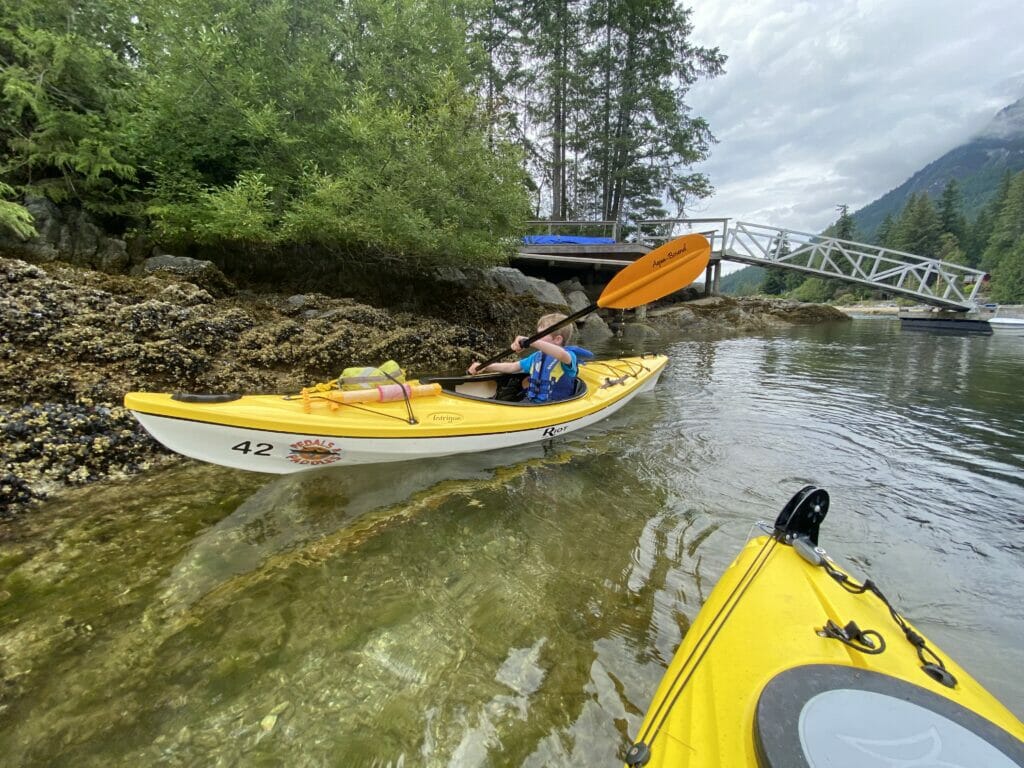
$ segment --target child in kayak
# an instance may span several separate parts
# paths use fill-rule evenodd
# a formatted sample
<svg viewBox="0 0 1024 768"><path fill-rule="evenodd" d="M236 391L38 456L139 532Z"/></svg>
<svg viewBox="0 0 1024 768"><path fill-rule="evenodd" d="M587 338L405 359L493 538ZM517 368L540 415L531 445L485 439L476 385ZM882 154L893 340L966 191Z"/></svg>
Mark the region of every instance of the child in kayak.
<svg viewBox="0 0 1024 768"><path fill-rule="evenodd" d="M535 352L515 362L493 363L482 368L474 361L467 371L472 374L491 372L530 374L524 382L527 400L534 403L547 403L567 399L575 393L575 384L578 373L578 356L591 357L590 353L578 347L566 346L572 339L574 327L571 323L551 332L529 345ZM538 320L537 328L539 332L567 318L565 314L554 313L545 315ZM529 337L517 336L510 348L517 353L523 349L522 344Z"/></svg>

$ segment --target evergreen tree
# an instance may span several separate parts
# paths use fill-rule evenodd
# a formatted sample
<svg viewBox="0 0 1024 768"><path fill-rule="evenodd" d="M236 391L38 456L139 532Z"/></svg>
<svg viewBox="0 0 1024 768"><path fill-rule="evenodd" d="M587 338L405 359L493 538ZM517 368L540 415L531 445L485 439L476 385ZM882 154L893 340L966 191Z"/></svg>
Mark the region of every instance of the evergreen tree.
<svg viewBox="0 0 1024 768"><path fill-rule="evenodd" d="M468 16L468 29L472 41L479 46L476 68L481 72L481 92L488 121L488 145L493 147L498 140L510 137L521 143L525 142L518 111L521 105L515 103L514 96L524 75L521 21L524 17L523 2L519 0L506 0L499 2L482 4L475 13Z"/></svg>
<svg viewBox="0 0 1024 768"><path fill-rule="evenodd" d="M839 217L830 229L832 236L839 239L849 241L857 241L858 237L856 224L849 211L849 205L843 204L837 207Z"/></svg>
<svg viewBox="0 0 1024 768"><path fill-rule="evenodd" d="M994 301L1005 303L1024 303L1024 239L1020 239L1011 250L1004 255L992 277L992 285L991 296Z"/></svg>
<svg viewBox="0 0 1024 768"><path fill-rule="evenodd" d="M577 62L582 50L579 3L568 0L539 0L524 5L523 29L530 31L521 38L526 48L524 57L533 63L526 98L527 114L533 124L544 128L538 143L543 149L541 170L550 190L551 219L562 220L568 218L570 192L568 186L571 171L568 162L573 103L582 81Z"/></svg>
<svg viewBox="0 0 1024 768"><path fill-rule="evenodd" d="M0 172L5 183L18 192L60 200L77 199L93 210L123 209L124 190L121 184L136 177L135 161L125 146L124 137L129 131L130 90L137 76L132 45L128 39L134 28L129 8L119 0L84 4L71 0L0 0L0 141L3 145Z"/></svg>
<svg viewBox="0 0 1024 768"><path fill-rule="evenodd" d="M760 292L770 295L781 295L787 291L786 274L787 270L776 268L767 268Z"/></svg>
<svg viewBox="0 0 1024 768"><path fill-rule="evenodd" d="M836 221L825 230L823 235L845 241L855 242L859 239L855 222L850 214L848 205L843 204L835 207L839 215ZM831 299L840 291L850 292L850 288L836 281L822 281L827 294L826 299ZM854 264L837 252L834 258L838 269L843 273L848 275L853 272ZM814 295L820 295L823 290L816 286L806 290L813 290Z"/></svg>
<svg viewBox="0 0 1024 768"><path fill-rule="evenodd" d="M964 266L968 266L966 254L960 247L957 237L952 232L943 232L939 238L939 246L937 254L937 258L944 262Z"/></svg>
<svg viewBox="0 0 1024 768"><path fill-rule="evenodd" d="M895 222L891 213L887 213L885 217L877 229L875 238L876 244L882 247L889 248L893 247L893 242L895 227Z"/></svg>
<svg viewBox="0 0 1024 768"><path fill-rule="evenodd" d="M971 266L981 267L984 254L988 247L990 237L1000 210L1009 193L1009 189L1013 174L1007 171L1003 176L996 192L993 197L979 212L973 224L968 229L967 253Z"/></svg>
<svg viewBox="0 0 1024 768"><path fill-rule="evenodd" d="M898 220L893 233L894 248L916 255L933 259L939 251L939 238L941 234L941 223L933 203L925 192L910 196Z"/></svg>
<svg viewBox="0 0 1024 768"><path fill-rule="evenodd" d="M939 202L938 211L942 232L950 234L956 238L957 244L962 246L966 244L967 230L967 222L962 210L962 196L956 179L950 179L946 184Z"/></svg>
<svg viewBox="0 0 1024 768"><path fill-rule="evenodd" d="M1011 253L1024 236L1024 172L1020 172L1011 179L999 201L999 206L982 260L983 268L995 277L995 273L1003 259Z"/></svg>
<svg viewBox="0 0 1024 768"><path fill-rule="evenodd" d="M765 274L761 289L763 293L770 295L781 295L794 289L803 282L804 276L791 270L780 268L767 268ZM780 259L791 254L791 247L788 236L784 235L774 240L769 252L776 255Z"/></svg>
<svg viewBox="0 0 1024 768"><path fill-rule="evenodd" d="M600 120L588 122L584 141L586 174L600 185L602 218L617 220L639 218L634 201L653 195L668 199L680 214L688 199L708 195L711 189L705 176L687 169L707 156L713 138L705 120L691 116L684 98L700 77L714 77L722 72L725 58L718 50L695 47L689 40L692 30L689 11L672 0L595 0L588 11L588 29L594 44L589 60L594 66L590 88Z"/></svg>
<svg viewBox="0 0 1024 768"><path fill-rule="evenodd" d="M982 261L983 266L992 276L992 298L997 301L1007 303L1024 301L1024 172L1020 172L1009 181L1001 201Z"/></svg>

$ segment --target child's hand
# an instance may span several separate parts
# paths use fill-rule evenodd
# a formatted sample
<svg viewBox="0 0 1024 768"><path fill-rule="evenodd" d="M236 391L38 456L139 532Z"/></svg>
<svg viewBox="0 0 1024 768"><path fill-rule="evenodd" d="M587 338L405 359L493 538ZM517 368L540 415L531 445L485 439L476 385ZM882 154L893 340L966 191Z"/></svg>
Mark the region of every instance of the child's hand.
<svg viewBox="0 0 1024 768"><path fill-rule="evenodd" d="M512 351L516 352L520 352L524 348L522 344L529 338L525 336L517 336L513 342L511 346Z"/></svg>
<svg viewBox="0 0 1024 768"><path fill-rule="evenodd" d="M469 367L467 372L471 375L476 375L480 367L479 362L474 361Z"/></svg>

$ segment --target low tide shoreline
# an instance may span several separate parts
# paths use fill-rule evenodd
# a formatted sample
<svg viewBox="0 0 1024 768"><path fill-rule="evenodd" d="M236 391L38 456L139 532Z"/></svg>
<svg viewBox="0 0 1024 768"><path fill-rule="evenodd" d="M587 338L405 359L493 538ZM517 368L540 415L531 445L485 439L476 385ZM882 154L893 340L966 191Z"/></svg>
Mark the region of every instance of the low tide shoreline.
<svg viewBox="0 0 1024 768"><path fill-rule="evenodd" d="M297 392L304 386L334 378L344 367L398 360L411 376L460 371L472 360L504 346L516 331L532 326L544 307L536 301L477 285L447 290L440 316L364 304L351 298L245 292L224 293L170 274L113 275L59 263L40 265L0 257L0 280L5 285L0 362L0 521L13 519L70 488L138 473L173 460L123 408L122 398L127 391L204 392ZM784 325L848 319L834 308L778 299L710 297L679 303L661 303L641 322L631 317L616 329L627 341L657 337L659 328L685 329L699 336L754 332Z"/></svg>

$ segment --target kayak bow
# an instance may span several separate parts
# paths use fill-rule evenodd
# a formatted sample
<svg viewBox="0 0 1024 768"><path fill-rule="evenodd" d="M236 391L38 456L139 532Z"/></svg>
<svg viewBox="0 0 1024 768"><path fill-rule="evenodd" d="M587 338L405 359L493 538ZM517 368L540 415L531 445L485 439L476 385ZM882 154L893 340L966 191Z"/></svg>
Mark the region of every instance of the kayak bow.
<svg viewBox="0 0 1024 768"><path fill-rule="evenodd" d="M787 504L768 535L749 542L712 590L666 672L625 763L629 766L723 766L865 768L903 766L950 766L998 768L1024 767L1024 725L964 670L911 626L871 581L857 584L818 547L818 529L828 509L828 493L808 485Z"/></svg>

